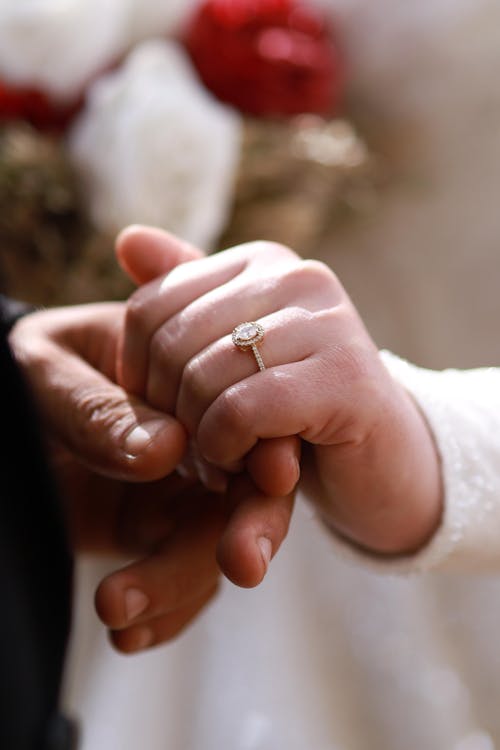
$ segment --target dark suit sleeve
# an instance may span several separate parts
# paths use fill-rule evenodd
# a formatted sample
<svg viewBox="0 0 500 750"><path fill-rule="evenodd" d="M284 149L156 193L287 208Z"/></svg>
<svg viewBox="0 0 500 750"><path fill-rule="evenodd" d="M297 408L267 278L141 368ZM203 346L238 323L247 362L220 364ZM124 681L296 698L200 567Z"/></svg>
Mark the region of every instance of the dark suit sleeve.
<svg viewBox="0 0 500 750"><path fill-rule="evenodd" d="M6 333L9 328L28 308L0 299L0 404L2 419L0 434L0 589L2 593L2 611L0 619L0 748L8 750L62 750L72 745L71 732L64 731L65 721L58 716L59 689L70 622L70 606L72 565L66 541L61 510L38 429L35 411L27 388L9 350Z"/></svg>
<svg viewBox="0 0 500 750"><path fill-rule="evenodd" d="M27 314L34 311L36 308L30 304L16 300L11 299L0 293L0 326L5 336L17 321L22 317Z"/></svg>

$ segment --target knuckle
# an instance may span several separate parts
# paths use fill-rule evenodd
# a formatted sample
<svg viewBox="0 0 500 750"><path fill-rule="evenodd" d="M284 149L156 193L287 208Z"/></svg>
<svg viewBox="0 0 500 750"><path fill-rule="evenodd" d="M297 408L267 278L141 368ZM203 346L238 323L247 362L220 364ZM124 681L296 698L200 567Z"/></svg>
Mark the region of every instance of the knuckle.
<svg viewBox="0 0 500 750"><path fill-rule="evenodd" d="M262 240L255 240L255 241L247 243L246 248L255 256L268 258L272 255L276 257L291 258L296 258L298 257L292 249L283 244L274 241Z"/></svg>
<svg viewBox="0 0 500 750"><path fill-rule="evenodd" d="M311 275L313 278L324 279L330 282L333 280L339 283L337 277L329 266L323 262L315 259L306 259L301 262L306 273Z"/></svg>
<svg viewBox="0 0 500 750"><path fill-rule="evenodd" d="M339 296L342 287L338 279L332 270L327 265L320 261L309 259L303 261L287 271L286 276L288 283L304 292L325 292Z"/></svg>
<svg viewBox="0 0 500 750"><path fill-rule="evenodd" d="M287 308L287 323L288 321L288 317L296 324L306 323L310 323L315 319L315 314L306 308L298 305L294 305Z"/></svg>
<svg viewBox="0 0 500 750"><path fill-rule="evenodd" d="M234 386L227 389L219 398L217 406L220 420L225 428L238 431L244 425L248 425L249 419L248 407L245 399L237 386Z"/></svg>
<svg viewBox="0 0 500 750"><path fill-rule="evenodd" d="M67 437L68 445L81 454L83 446L86 455L93 456L96 461L110 469L117 469L122 467L125 460L125 454L121 449L124 437L134 424L135 418L127 400L118 395L96 391L83 387L72 390L58 407L59 411L58 417L63 432Z"/></svg>
<svg viewBox="0 0 500 750"><path fill-rule="evenodd" d="M75 411L79 416L78 424L85 425L85 429L94 434L98 431L104 434L121 432L125 432L133 421L133 416L130 411L129 405L126 399L113 394L90 390L84 388L73 393Z"/></svg>
<svg viewBox="0 0 500 750"><path fill-rule="evenodd" d="M43 373L47 362L50 362L55 352L52 345L35 331L30 328L25 329L22 325L23 321L18 321L12 330L9 335L9 343L13 356L24 372L26 376L30 379L37 373Z"/></svg>
<svg viewBox="0 0 500 750"><path fill-rule="evenodd" d="M91 422L107 423L110 419L112 413L115 418L117 413L123 406L123 402L118 399L114 399L107 394L89 391L84 389L81 393L77 392L75 401L78 411Z"/></svg>
<svg viewBox="0 0 500 750"><path fill-rule="evenodd" d="M182 376L182 384L183 396L190 401L204 399L209 395L210 391L208 381L206 374L206 365L204 356L201 354L194 357L188 362L184 368Z"/></svg>
<svg viewBox="0 0 500 750"><path fill-rule="evenodd" d="M182 335L178 321L171 319L168 324L162 326L152 335L150 346L150 353L151 361L155 366L172 369L179 369L182 361L181 350Z"/></svg>
<svg viewBox="0 0 500 750"><path fill-rule="evenodd" d="M351 387L363 383L370 383L372 374L372 358L367 351L360 347L349 344L347 345L337 343L332 346L332 353L335 369L336 378L342 385Z"/></svg>

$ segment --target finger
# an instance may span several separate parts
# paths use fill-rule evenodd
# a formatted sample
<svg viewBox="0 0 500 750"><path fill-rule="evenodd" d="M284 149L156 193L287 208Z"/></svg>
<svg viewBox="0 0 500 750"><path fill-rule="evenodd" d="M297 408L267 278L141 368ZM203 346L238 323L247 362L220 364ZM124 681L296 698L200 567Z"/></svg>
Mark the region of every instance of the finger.
<svg viewBox="0 0 500 750"><path fill-rule="evenodd" d="M197 438L199 449L204 458L222 469L245 456L255 445L259 439L297 435L314 444L327 444L331 441L341 440L342 418L341 404L343 395L335 390L335 379L326 363L317 356L280 368L270 369L230 387L220 395L203 416L198 429Z"/></svg>
<svg viewBox="0 0 500 750"><path fill-rule="evenodd" d="M138 290L129 300L125 320L124 334L120 344L118 356L118 373L119 381L129 392L145 395L146 389L149 354L152 338L158 328L166 321L182 310L195 298L228 281L239 274L244 267L245 261L236 255L229 263L222 255L200 260L194 264L185 264L178 267L165 277L156 280ZM166 357L173 357L177 353L167 345Z"/></svg>
<svg viewBox="0 0 500 750"><path fill-rule="evenodd" d="M87 494L75 502L73 493L69 516L72 547L80 553L108 555L144 555L150 553L176 530L175 522L166 508L165 496L161 505L155 500L142 497L144 485L129 485L141 489L140 497L131 494L125 500L118 496L122 491L115 480L109 480L109 485L102 487L95 481L95 488L85 488L95 490L93 495ZM93 476L98 480L104 481L104 477Z"/></svg>
<svg viewBox="0 0 500 750"><path fill-rule="evenodd" d="M188 449L196 477L202 483L204 487L211 491L224 494L227 489L228 480L225 473L203 459L194 440L190 440ZM238 466L238 472L243 470L243 466Z"/></svg>
<svg viewBox="0 0 500 750"><path fill-rule="evenodd" d="M138 399L130 396L73 353L48 342L43 343L43 353L38 366L33 368L31 382L45 422L58 439L92 469L109 477L133 481L155 480L165 476L173 470L184 454L186 443L186 432L176 419L153 409ZM50 363L55 360L60 363L56 373ZM64 378L59 377L64 371Z"/></svg>
<svg viewBox="0 0 500 750"><path fill-rule="evenodd" d="M68 453L56 458L55 473L67 518L67 527L72 548L81 553L125 555L131 557L150 553L175 530L179 503L185 499L186 492L193 492L193 484L184 480L175 472L164 480L142 484L118 481L101 476L90 470Z"/></svg>
<svg viewBox="0 0 500 750"><path fill-rule="evenodd" d="M122 484L122 496L113 536L114 546L117 552L122 555L135 556L151 554L177 531L183 507L187 497L199 494L199 484L183 479L175 472L160 481L138 484ZM93 522L98 525L99 518L97 514Z"/></svg>
<svg viewBox="0 0 500 750"><path fill-rule="evenodd" d="M114 630L124 629L173 612L197 599L213 588L219 576L219 571L215 555L215 548L224 523L215 506L214 514L203 518L203 523L192 526L199 519L192 519L191 524L181 528L153 554L107 576L98 587L95 600L97 612L104 623Z"/></svg>
<svg viewBox="0 0 500 750"><path fill-rule="evenodd" d="M119 381L128 391L141 395L145 393L148 354L153 337L157 330L177 314L183 313L169 328L174 341L160 340L159 345L168 361L179 358L179 336L183 343L196 332L196 324L192 322L188 337L184 335L185 310L193 301L227 283L243 272L250 263L255 267L263 268L266 275L274 264L297 262L297 256L288 249L274 243L255 242L239 246L202 260L177 267L163 279L138 290L129 301L125 324L125 335L120 348L119 365ZM214 322L221 314L219 306L203 313L201 321L202 337L209 336ZM221 335L218 329L212 337ZM162 402L162 409L170 407ZM201 336L199 330L196 339ZM257 290L260 285L253 285Z"/></svg>
<svg viewBox="0 0 500 750"><path fill-rule="evenodd" d="M211 589L184 606L166 615L151 620L144 624L133 626L121 631L111 631L110 636L112 644L120 651L124 653L131 653L156 646L170 641L187 628L198 616L212 600L218 591L218 584L215 584Z"/></svg>
<svg viewBox="0 0 500 750"><path fill-rule="evenodd" d="M133 399L112 381L114 370L112 363L116 353L116 321L122 321L122 306L102 304L59 309L34 313L20 321L12 333L12 346L31 387L49 436L56 438L59 443L95 471L113 478L135 481L153 480L164 476L176 466L185 451L186 436L182 426L173 418L155 410L138 399Z"/></svg>
<svg viewBox="0 0 500 750"><path fill-rule="evenodd" d="M134 225L122 231L118 236L116 242L116 256L121 267L136 284L141 285L167 273L178 265L202 257L203 253L191 244L159 228Z"/></svg>
<svg viewBox="0 0 500 750"><path fill-rule="evenodd" d="M277 552L288 531L294 503L293 495L282 497L269 497L264 495L254 486L249 478L242 475L233 481L230 492L235 507L217 547L217 558L222 572L236 585L244 587L255 587L265 578L270 562Z"/></svg>
<svg viewBox="0 0 500 750"><path fill-rule="evenodd" d="M329 324L306 310L298 308L289 308L260 319L264 332L264 338L256 347L267 369L260 373L253 351L249 349L242 350L235 345L230 335L220 339L196 355L188 362L183 371L175 411L177 417L184 425L190 434L196 435L199 423L205 413L221 394L233 386L253 378L258 385L270 370L302 361L313 355L324 343ZM263 404L268 396L263 392Z"/></svg>
<svg viewBox="0 0 500 750"><path fill-rule="evenodd" d="M362 329L354 328L348 315L339 315L336 309L319 314L322 323L334 330L325 334L324 346L305 359L285 365L268 369L231 386L217 397L202 417L197 432L197 444L202 457L222 469L243 458L254 446L258 440L295 435L316 446L335 445L357 446L366 441L369 431L380 419L381 396L379 375L372 362L378 362L374 345L364 340ZM353 422L353 392L356 397L355 412L363 415L363 420Z"/></svg>
<svg viewBox="0 0 500 750"><path fill-rule="evenodd" d="M301 262L294 256L277 254L268 264L264 265L265 258L259 255L237 275L216 287L208 290L159 326L150 337L149 364L146 392L148 403L171 413L182 373L187 363L211 344L230 334L237 325L246 321L259 321L278 311L293 318L293 311L302 308L311 313L333 305L341 298L331 290L334 285L332 273L327 276L322 265L311 262Z"/></svg>
<svg viewBox="0 0 500 750"><path fill-rule="evenodd" d="M257 488L269 496L286 496L293 492L300 478L300 464L301 440L295 436L258 441L245 460L247 471Z"/></svg>

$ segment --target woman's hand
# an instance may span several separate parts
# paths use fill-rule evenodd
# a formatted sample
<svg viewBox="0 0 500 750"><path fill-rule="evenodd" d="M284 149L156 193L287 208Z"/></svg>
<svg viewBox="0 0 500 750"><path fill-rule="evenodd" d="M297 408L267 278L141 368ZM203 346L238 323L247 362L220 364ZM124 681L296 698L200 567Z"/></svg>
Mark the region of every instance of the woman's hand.
<svg viewBox="0 0 500 750"><path fill-rule="evenodd" d="M382 364L376 348L338 279L324 264L302 260L289 249L272 243L259 242L247 244L179 267L139 289L129 302L119 360L119 380L126 389L142 397L155 408L174 413L196 442L204 459L230 472L245 464L257 485L264 489L272 474L271 443L260 443L298 435L309 447L303 471L310 491L329 523L353 541L380 553L399 554L414 551L430 537L440 520L441 500L439 461L427 425L411 398L394 382ZM267 369L260 373L252 353L239 351L230 339L233 328L244 321L258 321L266 332L259 349ZM147 230L135 230L120 237L118 255L124 265L148 238ZM290 484L297 481L296 451L278 442L280 461L287 467ZM165 256L179 251L177 239L156 233L156 246L162 245Z"/></svg>

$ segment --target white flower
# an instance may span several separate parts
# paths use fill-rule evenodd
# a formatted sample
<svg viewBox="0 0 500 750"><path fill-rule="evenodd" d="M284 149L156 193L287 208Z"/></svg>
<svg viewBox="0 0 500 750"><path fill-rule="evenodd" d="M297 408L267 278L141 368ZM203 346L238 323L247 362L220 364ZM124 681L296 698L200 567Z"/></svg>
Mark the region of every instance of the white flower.
<svg viewBox="0 0 500 750"><path fill-rule="evenodd" d="M14 85L37 87L59 100L74 99L78 96L89 79L123 52L128 42L129 26L129 6L124 0L0 0L0 77Z"/></svg>
<svg viewBox="0 0 500 750"><path fill-rule="evenodd" d="M70 137L70 151L85 185L91 216L101 231L116 232L130 223L146 223L166 228L203 247L209 246L216 238L226 221L232 192L234 174L239 156L241 121L234 112L216 102L198 82L184 53L176 44L162 41L149 41L136 48L122 69L99 80L91 88L86 109L76 122Z"/></svg>

